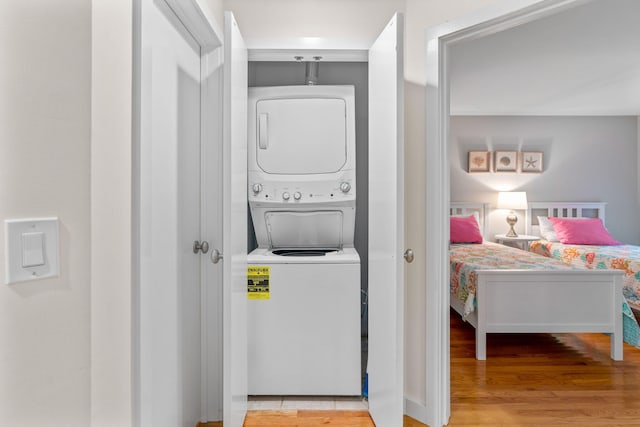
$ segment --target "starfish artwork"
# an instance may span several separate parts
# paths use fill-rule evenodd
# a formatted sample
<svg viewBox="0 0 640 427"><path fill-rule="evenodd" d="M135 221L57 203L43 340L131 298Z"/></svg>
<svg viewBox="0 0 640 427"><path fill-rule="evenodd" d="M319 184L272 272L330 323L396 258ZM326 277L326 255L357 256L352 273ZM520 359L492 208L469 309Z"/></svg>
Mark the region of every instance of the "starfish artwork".
<svg viewBox="0 0 640 427"><path fill-rule="evenodd" d="M539 160L532 158L534 157L530 157L526 159L525 158L526 167L529 168L536 168L537 166L537 161Z"/></svg>

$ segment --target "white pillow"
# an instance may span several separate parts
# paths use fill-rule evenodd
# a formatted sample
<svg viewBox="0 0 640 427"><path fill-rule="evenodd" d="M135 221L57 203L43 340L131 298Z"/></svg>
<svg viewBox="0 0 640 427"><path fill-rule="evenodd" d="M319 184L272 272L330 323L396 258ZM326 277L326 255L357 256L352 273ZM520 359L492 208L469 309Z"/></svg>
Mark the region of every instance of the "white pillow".
<svg viewBox="0 0 640 427"><path fill-rule="evenodd" d="M552 222L545 216L538 216L539 232L541 236L546 240L552 242L559 242L559 240L555 233Z"/></svg>

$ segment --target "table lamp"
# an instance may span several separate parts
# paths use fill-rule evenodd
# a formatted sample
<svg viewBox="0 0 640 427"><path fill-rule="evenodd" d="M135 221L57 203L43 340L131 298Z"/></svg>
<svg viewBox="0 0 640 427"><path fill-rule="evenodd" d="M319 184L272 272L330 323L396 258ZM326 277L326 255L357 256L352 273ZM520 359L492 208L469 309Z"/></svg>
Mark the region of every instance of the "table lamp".
<svg viewBox="0 0 640 427"><path fill-rule="evenodd" d="M518 237L518 236L514 229L514 226L517 222L517 217L513 210L527 210L527 203L526 192L499 192L498 196L497 207L499 209L507 209L511 211L506 218L506 222L510 225L510 229L506 234L507 237Z"/></svg>

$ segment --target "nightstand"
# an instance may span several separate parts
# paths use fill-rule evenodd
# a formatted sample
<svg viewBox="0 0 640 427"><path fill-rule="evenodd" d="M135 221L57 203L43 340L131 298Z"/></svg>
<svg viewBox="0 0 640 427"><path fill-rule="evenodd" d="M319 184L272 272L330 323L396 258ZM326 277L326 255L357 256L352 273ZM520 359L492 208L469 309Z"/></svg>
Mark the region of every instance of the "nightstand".
<svg viewBox="0 0 640 427"><path fill-rule="evenodd" d="M504 234L498 234L494 236L498 244L499 243L508 246L516 247L516 248L528 251L530 242L536 241L542 239L538 236L528 235L519 235L516 237L508 237Z"/></svg>

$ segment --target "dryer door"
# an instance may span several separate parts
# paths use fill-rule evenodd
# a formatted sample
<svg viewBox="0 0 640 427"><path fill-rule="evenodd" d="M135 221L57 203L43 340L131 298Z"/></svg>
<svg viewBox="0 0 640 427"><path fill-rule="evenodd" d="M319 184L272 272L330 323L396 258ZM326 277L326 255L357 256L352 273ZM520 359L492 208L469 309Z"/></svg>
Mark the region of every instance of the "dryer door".
<svg viewBox="0 0 640 427"><path fill-rule="evenodd" d="M347 141L346 104L344 99L332 98L285 98L259 100L256 105L257 161L258 165L264 172L272 174L310 174L333 173L341 170L347 161Z"/></svg>

